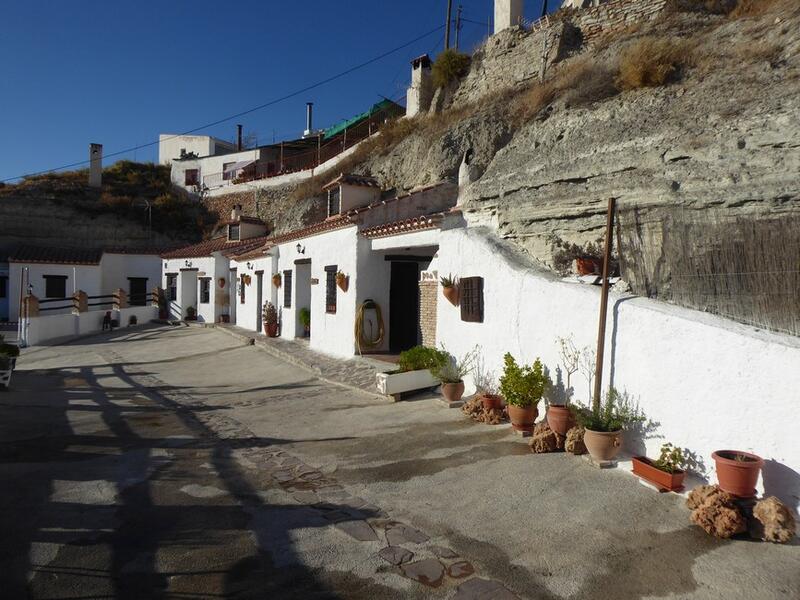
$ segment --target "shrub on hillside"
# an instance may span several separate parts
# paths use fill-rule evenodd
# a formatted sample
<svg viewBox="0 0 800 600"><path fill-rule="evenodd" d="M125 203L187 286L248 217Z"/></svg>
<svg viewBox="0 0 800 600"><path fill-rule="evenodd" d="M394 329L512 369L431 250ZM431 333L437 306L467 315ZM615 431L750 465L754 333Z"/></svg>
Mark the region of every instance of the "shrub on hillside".
<svg viewBox="0 0 800 600"><path fill-rule="evenodd" d="M444 51L437 56L432 68L433 85L437 88L445 87L465 74L470 64L470 56L460 53L456 50L451 48Z"/></svg>
<svg viewBox="0 0 800 600"><path fill-rule="evenodd" d="M737 6L737 0L670 0L668 7L669 12L688 12L723 15L728 14Z"/></svg>
<svg viewBox="0 0 800 600"><path fill-rule="evenodd" d="M800 6L796 0L738 0L735 7L730 14L731 18L759 17L778 8L792 9L796 12Z"/></svg>
<svg viewBox="0 0 800 600"><path fill-rule="evenodd" d="M690 56L689 48L684 42L670 38L644 38L632 44L623 52L620 62L620 70L617 80L618 87L622 90L629 90L647 87L658 87L669 83L678 79L682 68L689 62Z"/></svg>

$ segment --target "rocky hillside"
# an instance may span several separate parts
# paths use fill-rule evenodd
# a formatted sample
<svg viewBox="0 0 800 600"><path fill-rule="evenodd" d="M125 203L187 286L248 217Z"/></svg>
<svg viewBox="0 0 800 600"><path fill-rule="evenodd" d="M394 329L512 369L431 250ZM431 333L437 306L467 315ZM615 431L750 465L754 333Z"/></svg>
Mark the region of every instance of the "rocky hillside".
<svg viewBox="0 0 800 600"><path fill-rule="evenodd" d="M121 161L104 170L102 189L89 188L87 171L74 171L26 178L18 184L0 186L0 255L17 243L70 247L103 248L115 247L138 248L169 247L201 239L216 220L216 216L195 200L172 188L169 177L169 169L161 166ZM151 214L152 227L147 219Z"/></svg>

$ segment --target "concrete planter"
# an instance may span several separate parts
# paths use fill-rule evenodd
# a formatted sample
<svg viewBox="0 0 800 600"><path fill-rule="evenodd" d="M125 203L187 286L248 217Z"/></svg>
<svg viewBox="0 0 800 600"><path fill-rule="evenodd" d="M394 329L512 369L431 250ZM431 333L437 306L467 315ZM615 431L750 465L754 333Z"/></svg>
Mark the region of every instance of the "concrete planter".
<svg viewBox="0 0 800 600"><path fill-rule="evenodd" d="M419 370L404 372L396 372L380 373L376 374L376 383L379 393L389 396L398 396L403 393L434 387L440 382L432 375L428 369Z"/></svg>

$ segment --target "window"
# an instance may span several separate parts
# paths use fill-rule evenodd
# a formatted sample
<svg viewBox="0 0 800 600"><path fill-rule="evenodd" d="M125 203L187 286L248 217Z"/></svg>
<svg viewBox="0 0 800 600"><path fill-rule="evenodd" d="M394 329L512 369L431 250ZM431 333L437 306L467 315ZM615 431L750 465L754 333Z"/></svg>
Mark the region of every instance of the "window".
<svg viewBox="0 0 800 600"><path fill-rule="evenodd" d="M4 276L0 276L0 299L5 299L8 297L8 293L7 288L8 278Z"/></svg>
<svg viewBox="0 0 800 600"><path fill-rule="evenodd" d="M166 278L167 294L167 301L177 301L177 275L173 274L167 274Z"/></svg>
<svg viewBox="0 0 800 600"><path fill-rule="evenodd" d="M228 237L229 241L240 241L240 225L236 224L237 225L229 224Z"/></svg>
<svg viewBox="0 0 800 600"><path fill-rule="evenodd" d="M129 284L129 306L146 306L147 302L147 278L128 278Z"/></svg>
<svg viewBox="0 0 800 600"><path fill-rule="evenodd" d="M184 171L185 179L185 186L194 186L199 184L199 169L188 169Z"/></svg>
<svg viewBox="0 0 800 600"><path fill-rule="evenodd" d="M338 186L328 191L328 217L337 216L340 212L340 188Z"/></svg>
<svg viewBox="0 0 800 600"><path fill-rule="evenodd" d="M483 322L483 277L469 277L459 279L460 295L461 321L469 322Z"/></svg>
<svg viewBox="0 0 800 600"><path fill-rule="evenodd" d="M246 287L245 282L248 275L242 274L239 279L239 285L240 303L244 304L246 300Z"/></svg>
<svg viewBox="0 0 800 600"><path fill-rule="evenodd" d="M45 283L45 298L66 298L66 288L67 276L44 275Z"/></svg>
<svg viewBox="0 0 800 600"><path fill-rule="evenodd" d="M284 296L283 303L284 308L291 308L291 301L292 279L292 270L285 270L283 273L283 292Z"/></svg>
<svg viewBox="0 0 800 600"><path fill-rule="evenodd" d="M223 180L228 180L232 179L234 174L232 170L229 170L230 167L236 163L234 162L223 163Z"/></svg>
<svg viewBox="0 0 800 600"><path fill-rule="evenodd" d="M200 298L199 302L202 304L209 304L210 300L210 285L211 279L206 277L204 278L200 278Z"/></svg>
<svg viewBox="0 0 800 600"><path fill-rule="evenodd" d="M335 314L337 307L337 294L336 275L339 268L335 265L325 266L326 278L326 313Z"/></svg>

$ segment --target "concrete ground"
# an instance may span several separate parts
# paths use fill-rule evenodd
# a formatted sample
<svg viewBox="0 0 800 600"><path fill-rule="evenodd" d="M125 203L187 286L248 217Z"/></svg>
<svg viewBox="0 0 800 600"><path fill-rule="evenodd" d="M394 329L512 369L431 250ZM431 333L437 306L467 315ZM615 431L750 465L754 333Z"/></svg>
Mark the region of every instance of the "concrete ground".
<svg viewBox="0 0 800 600"><path fill-rule="evenodd" d="M5 598L441 598L630 599L651 598L740 599L800 598L800 546L714 540L690 524L681 498L647 490L626 472L597 470L581 459L561 454L535 456L507 428L479 425L429 399L392 404L377 396L326 383L224 333L212 329L152 327L84 339L65 346L26 350L8 392L0 392L0 597Z"/></svg>

